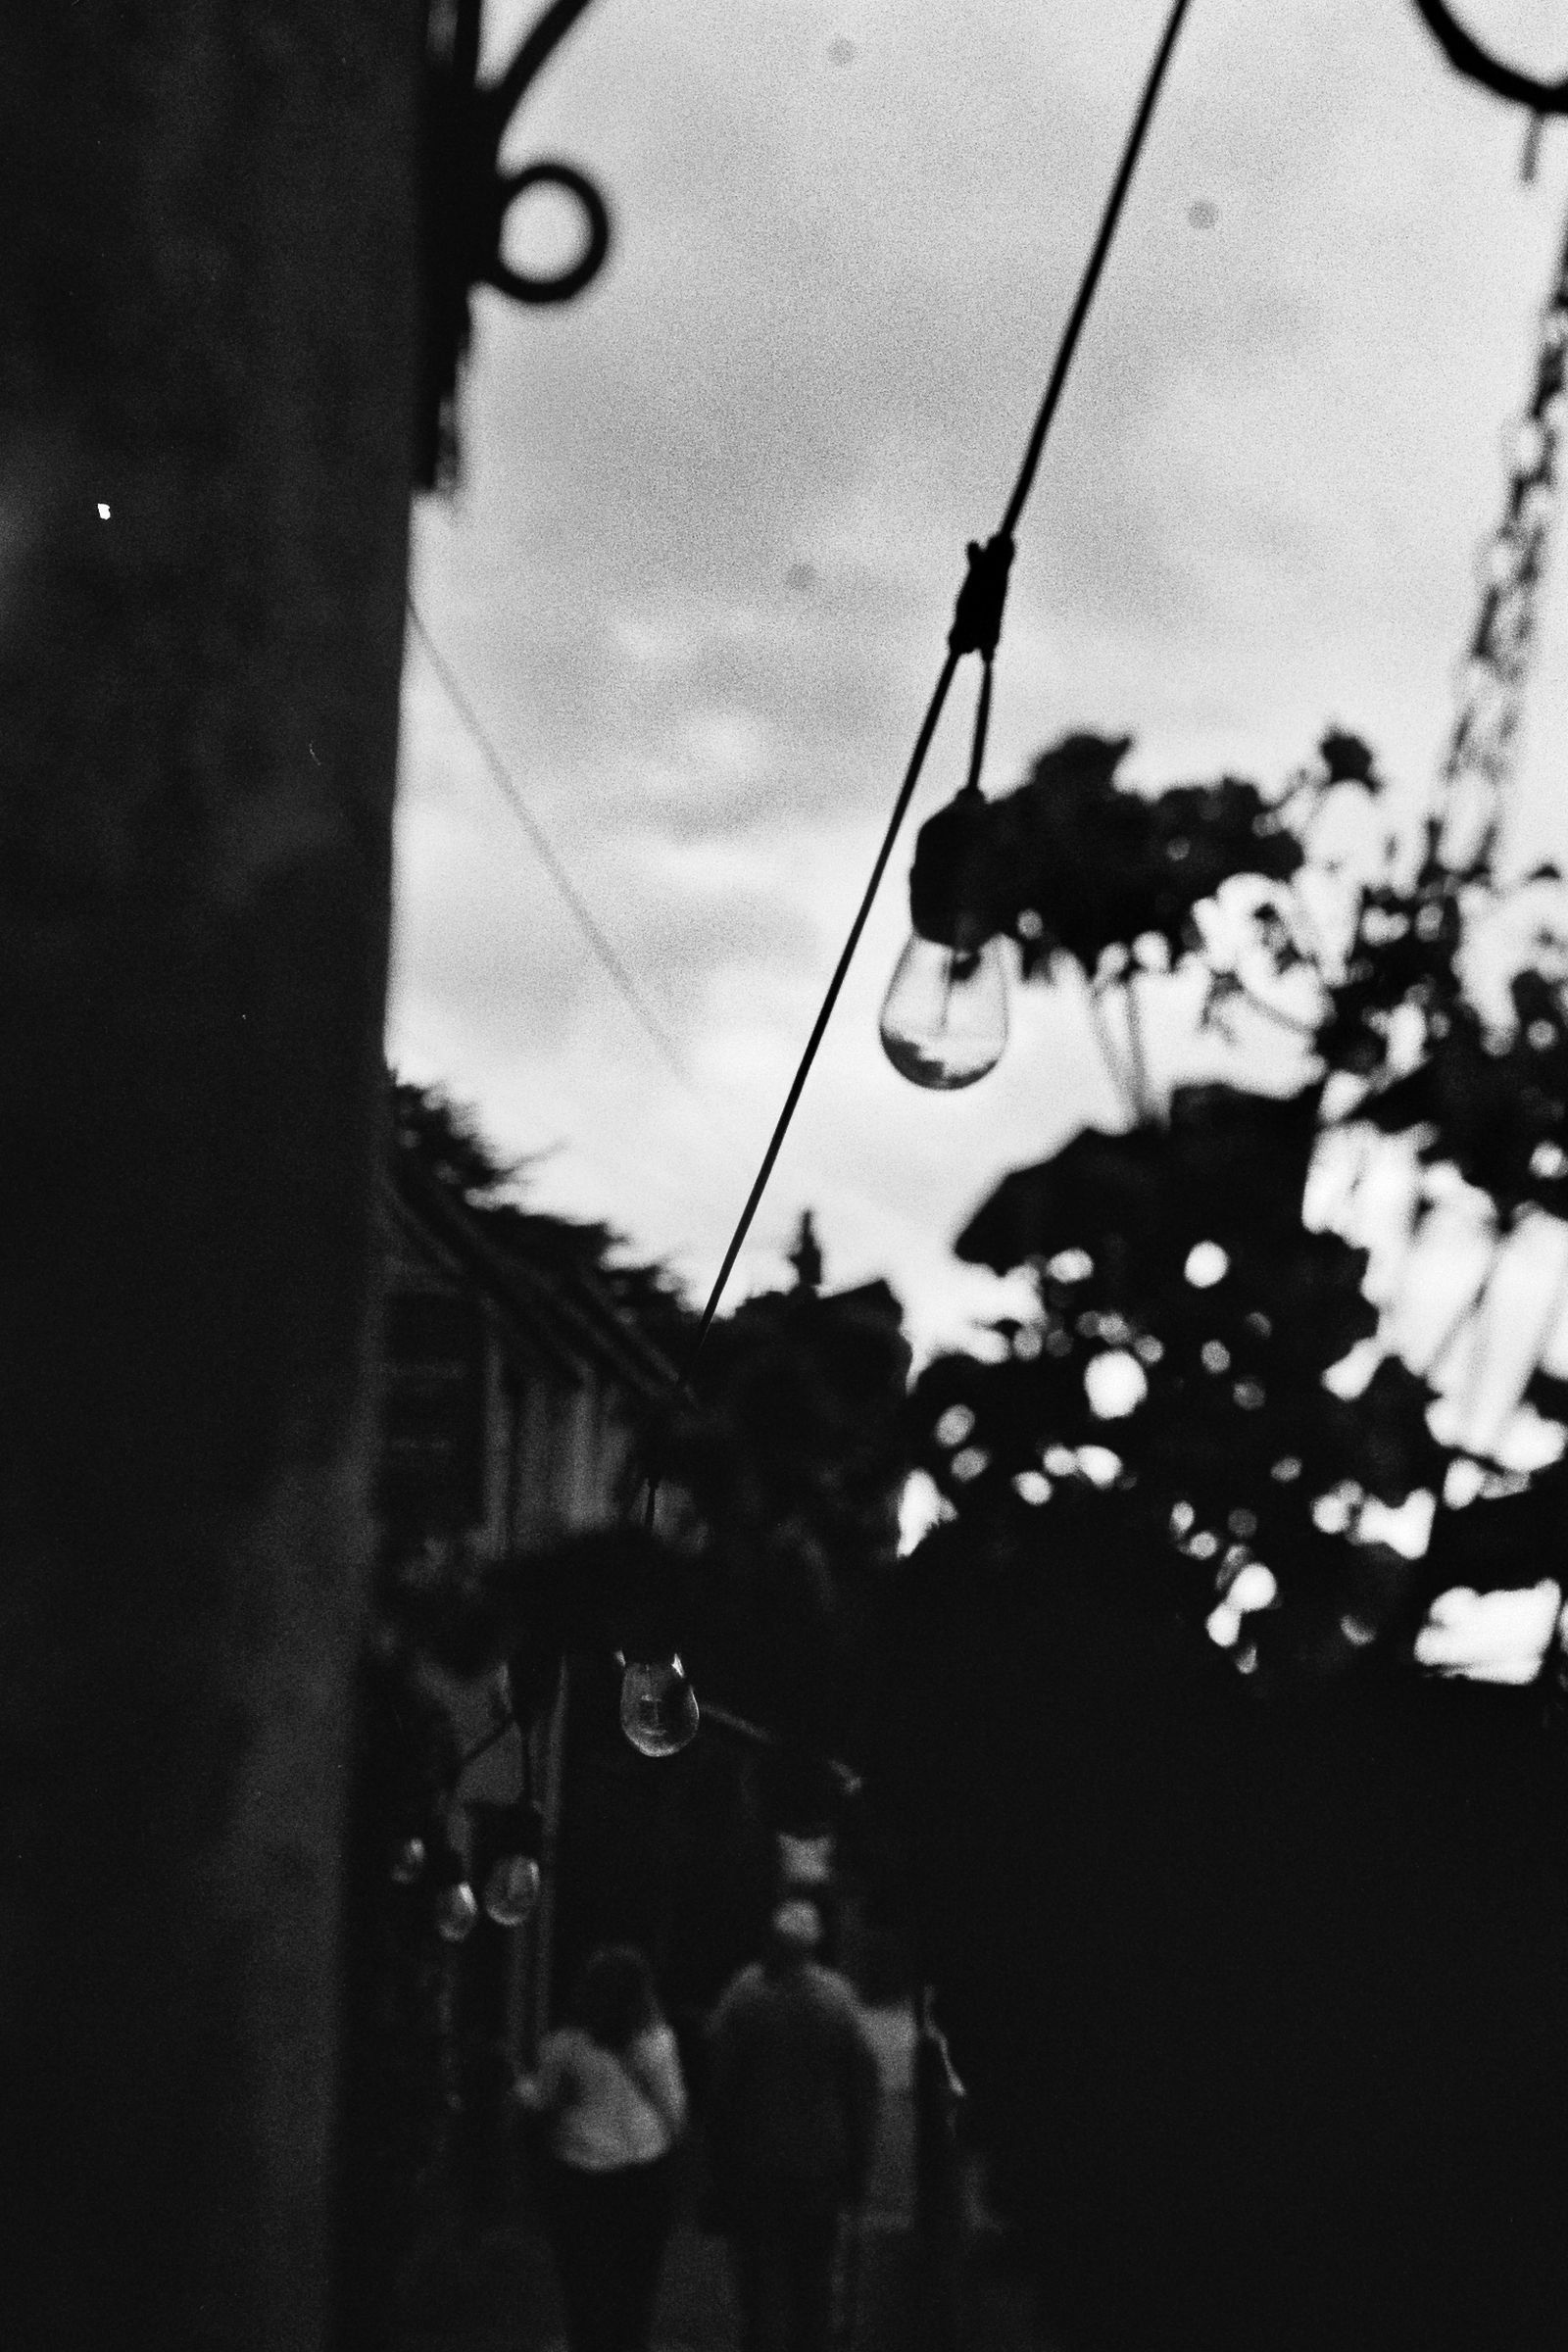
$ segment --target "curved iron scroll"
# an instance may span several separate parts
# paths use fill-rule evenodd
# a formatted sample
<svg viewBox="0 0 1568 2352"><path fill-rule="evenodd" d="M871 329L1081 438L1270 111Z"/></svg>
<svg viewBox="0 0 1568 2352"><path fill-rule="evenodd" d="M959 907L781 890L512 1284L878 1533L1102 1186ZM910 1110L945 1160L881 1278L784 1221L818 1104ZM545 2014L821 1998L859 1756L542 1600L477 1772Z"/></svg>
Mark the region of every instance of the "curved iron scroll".
<svg viewBox="0 0 1568 2352"><path fill-rule="evenodd" d="M1443 0L1415 0L1416 8L1455 70L1506 100L1524 106L1538 117L1568 114L1568 74L1556 82L1544 82L1492 56L1457 20Z"/></svg>
<svg viewBox="0 0 1568 2352"><path fill-rule="evenodd" d="M451 481L457 466L456 400L459 374L471 338L470 292L482 282L526 305L560 304L575 298L598 273L611 248L611 220L599 188L572 165L550 159L503 172L499 153L515 112L548 59L591 0L551 0L497 81L483 85L477 80L481 0L426 0L423 150L422 350L416 478L426 489ZM507 213L514 202L541 185L562 189L577 207L582 224L582 249L567 267L552 274L530 272L509 265L502 251Z"/></svg>

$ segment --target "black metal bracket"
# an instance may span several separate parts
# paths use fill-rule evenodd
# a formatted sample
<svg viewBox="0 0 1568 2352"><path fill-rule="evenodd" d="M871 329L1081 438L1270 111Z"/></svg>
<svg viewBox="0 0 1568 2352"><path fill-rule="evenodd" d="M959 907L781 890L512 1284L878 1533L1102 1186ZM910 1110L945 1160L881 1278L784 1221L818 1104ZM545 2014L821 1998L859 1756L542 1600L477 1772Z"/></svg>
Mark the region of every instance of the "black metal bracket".
<svg viewBox="0 0 1568 2352"><path fill-rule="evenodd" d="M1554 83L1544 82L1505 64L1482 46L1455 18L1444 0L1415 0L1416 8L1455 71L1475 80L1503 99L1524 106L1538 118L1568 114L1568 75Z"/></svg>
<svg viewBox="0 0 1568 2352"><path fill-rule="evenodd" d="M611 248L611 217L598 187L573 166L552 159L503 171L499 154L514 116L536 76L591 0L551 0L497 81L478 81L481 0L426 0L424 60L421 368L416 472L420 487L449 485L457 469L456 391L471 334L472 288L486 283L520 304L564 304L595 278ZM508 210L517 198L542 185L557 187L573 199L582 218L583 248L569 266L551 276L515 270L501 251Z"/></svg>

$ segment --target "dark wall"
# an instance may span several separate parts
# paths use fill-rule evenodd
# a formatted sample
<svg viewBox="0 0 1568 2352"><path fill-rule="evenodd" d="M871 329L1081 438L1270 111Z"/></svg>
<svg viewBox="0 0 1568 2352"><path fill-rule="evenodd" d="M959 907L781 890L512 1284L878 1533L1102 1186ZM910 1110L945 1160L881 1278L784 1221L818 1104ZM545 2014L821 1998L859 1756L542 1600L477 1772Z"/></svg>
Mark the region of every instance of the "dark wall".
<svg viewBox="0 0 1568 2352"><path fill-rule="evenodd" d="M380 1147L382 1025L416 367L417 0L78 0L13 13L0 99L0 1714L6 1805L0 1879L0 2204L7 2218L6 2334L19 2345L315 2350L327 2328L338 1876L350 1690L367 1566L371 1171Z"/></svg>

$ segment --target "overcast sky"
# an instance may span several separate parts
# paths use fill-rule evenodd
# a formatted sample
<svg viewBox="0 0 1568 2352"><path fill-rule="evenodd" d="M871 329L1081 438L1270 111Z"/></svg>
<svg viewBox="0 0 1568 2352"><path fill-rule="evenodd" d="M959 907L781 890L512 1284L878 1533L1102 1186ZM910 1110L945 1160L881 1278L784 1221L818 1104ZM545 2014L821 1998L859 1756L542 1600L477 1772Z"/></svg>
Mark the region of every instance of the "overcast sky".
<svg viewBox="0 0 1568 2352"><path fill-rule="evenodd" d="M506 1152L537 1153L536 1203L609 1222L705 1291L749 1186L860 891L939 662L967 539L995 529L1168 0L598 0L550 64L514 135L517 162L558 154L591 172L612 204L617 242L601 279L569 309L521 311L482 293L464 411L466 476L456 503L423 502L416 522L415 592L425 622L678 1055L679 1078L612 989L413 639L406 687L391 1054L471 1104ZM1152 783L1236 772L1278 786L1333 719L1365 734L1406 794L1422 790L1442 751L1483 538L1501 500L1505 425L1520 408L1568 190L1568 127L1547 127L1537 183L1519 184L1523 119L1451 74L1406 0L1195 0L1020 540L999 670L987 782L1005 790L1055 734L1080 726L1136 736L1129 772ZM777 1280L802 1206L814 1207L833 1284L886 1274L929 1345L990 1309L996 1286L950 1258L951 1236L1006 1168L1042 1156L1085 1120L1120 1123L1077 1001L1032 990L1002 1068L962 1096L916 1093L882 1058L875 1014L908 921L904 884L915 824L960 781L974 664L968 663L732 1294ZM1548 578L1512 833L1520 858L1567 850L1568 576ZM1469 0L1465 20L1553 77L1568 65L1562 0ZM573 242L545 198L515 251L544 264ZM1189 1063L1175 1010L1155 1036L1166 1080ZM533 11L493 8L498 55Z"/></svg>

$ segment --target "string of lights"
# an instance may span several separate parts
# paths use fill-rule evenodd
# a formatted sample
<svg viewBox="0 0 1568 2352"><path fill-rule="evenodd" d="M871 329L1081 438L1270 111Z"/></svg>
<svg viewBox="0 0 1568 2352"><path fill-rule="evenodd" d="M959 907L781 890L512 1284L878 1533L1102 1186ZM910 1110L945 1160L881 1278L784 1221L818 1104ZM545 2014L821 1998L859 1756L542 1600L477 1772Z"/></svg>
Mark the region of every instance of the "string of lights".
<svg viewBox="0 0 1568 2352"><path fill-rule="evenodd" d="M967 574L958 594L948 649L862 896L757 1174L705 1304L684 1373L690 1378L768 1182L835 1007L917 784L960 659L970 651L981 654L982 675L966 792L976 794L991 701L991 670L1000 634L1013 535L1030 495L1086 321L1115 234L1190 0L1175 0L1155 50L1089 256L1055 354L1037 416L1000 529L989 542L969 545Z"/></svg>
<svg viewBox="0 0 1568 2352"><path fill-rule="evenodd" d="M981 656L982 670L964 795L977 800L992 696L992 669L1000 637L1015 529L1026 506L1115 234L1190 0L1175 0L1155 50L1056 351L1025 452L998 531L989 541L971 543L945 654L869 876L762 1157L703 1309L675 1386L687 1389L772 1172L843 987L919 778L960 661L971 651ZM666 1060L686 1080L678 1051L649 1007L551 846L411 597L410 619L445 691L597 956ZM623 1674L621 1724L627 1739L649 1756L673 1754L695 1737L700 1719L696 1698L678 1656L650 1661L619 1656ZM654 1524L660 1481L651 1473L645 1490L644 1522Z"/></svg>
<svg viewBox="0 0 1568 2352"><path fill-rule="evenodd" d="M681 1381L689 1381L760 1206L846 979L934 738L960 659L971 650L981 654L983 668L966 791L977 792L991 700L991 671L1000 633L1014 532L1034 486L1047 442L1115 234L1190 0L1175 0L1155 50L1084 270L1063 328L1033 427L999 531L988 542L971 544L947 651L865 887L761 1159L702 1311ZM689 1087L691 1081L678 1048L646 1002L526 803L464 689L411 597L409 618L449 700L481 754L487 770L524 830L600 962L673 1072Z"/></svg>

